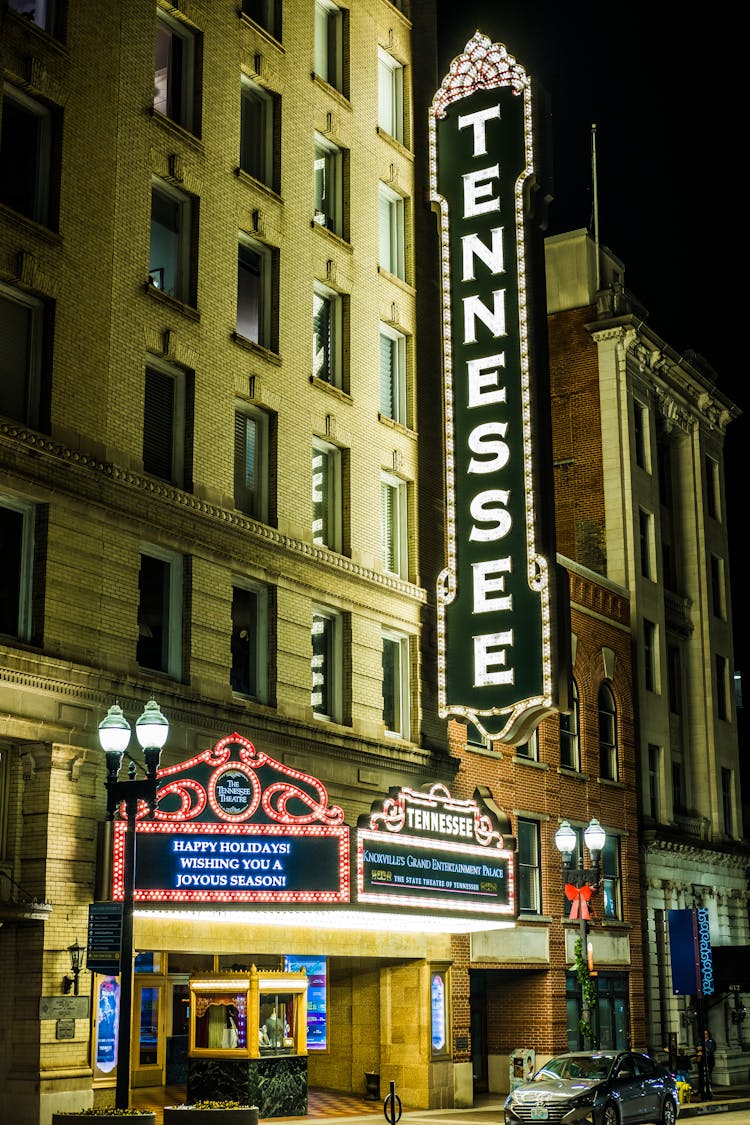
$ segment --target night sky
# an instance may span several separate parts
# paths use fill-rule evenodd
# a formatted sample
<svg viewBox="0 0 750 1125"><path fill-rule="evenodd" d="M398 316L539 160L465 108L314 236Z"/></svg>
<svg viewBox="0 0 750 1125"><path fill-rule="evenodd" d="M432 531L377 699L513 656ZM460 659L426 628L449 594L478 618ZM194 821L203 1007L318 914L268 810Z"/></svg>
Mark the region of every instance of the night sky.
<svg viewBox="0 0 750 1125"><path fill-rule="evenodd" d="M740 205L739 158L747 129L739 129L740 31L728 19L728 9L663 5L635 0L619 5L586 2L437 0L439 27L439 79L477 29L503 45L546 90L551 102L554 201L550 210L549 234L593 226L591 125L596 124L599 239L624 263L626 286L648 311L648 325L680 354L689 349L701 354L717 374L717 387L745 413L728 427L725 449L736 667L750 678L750 639L746 640L749 600L741 555L747 487L744 448L750 439L750 404L739 332L747 314L732 252L744 259L745 214ZM722 16L721 22L708 23L714 13Z"/></svg>

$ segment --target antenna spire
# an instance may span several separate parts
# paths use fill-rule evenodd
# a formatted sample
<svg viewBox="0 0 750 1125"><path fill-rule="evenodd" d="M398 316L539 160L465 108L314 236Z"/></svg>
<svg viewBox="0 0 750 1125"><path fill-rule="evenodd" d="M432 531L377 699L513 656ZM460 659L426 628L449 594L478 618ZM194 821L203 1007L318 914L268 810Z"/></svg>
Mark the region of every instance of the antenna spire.
<svg viewBox="0 0 750 1125"><path fill-rule="evenodd" d="M591 127L591 156L592 172L593 194L593 213L594 233L595 255L595 268L596 292L600 287L600 266L599 243L598 200L597 169L596 144L596 125L594 122Z"/></svg>

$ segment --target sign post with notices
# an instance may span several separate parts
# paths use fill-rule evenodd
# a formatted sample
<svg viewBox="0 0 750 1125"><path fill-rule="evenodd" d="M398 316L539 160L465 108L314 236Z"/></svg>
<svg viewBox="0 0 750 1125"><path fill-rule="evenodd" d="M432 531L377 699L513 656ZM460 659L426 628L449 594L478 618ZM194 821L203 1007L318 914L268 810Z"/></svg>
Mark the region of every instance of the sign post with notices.
<svg viewBox="0 0 750 1125"><path fill-rule="evenodd" d="M86 965L89 970L112 976L118 975L120 970L120 957L122 926L122 903L105 901L89 904L87 955Z"/></svg>

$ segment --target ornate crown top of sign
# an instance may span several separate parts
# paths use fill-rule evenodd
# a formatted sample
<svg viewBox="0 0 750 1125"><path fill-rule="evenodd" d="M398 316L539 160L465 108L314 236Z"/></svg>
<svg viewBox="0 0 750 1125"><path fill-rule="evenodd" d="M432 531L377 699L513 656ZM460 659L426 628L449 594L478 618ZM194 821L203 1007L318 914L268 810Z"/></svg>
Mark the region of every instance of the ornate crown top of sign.
<svg viewBox="0 0 750 1125"><path fill-rule="evenodd" d="M193 758L158 771L159 786L153 818L158 821L183 822L203 819L206 812L219 821L237 823L256 823L260 820L288 826L312 824L343 825L344 813L339 806L329 805L327 790L318 779L275 760L235 732ZM243 808L235 813L228 812L220 800L219 789L223 778L235 775L244 781ZM159 802L170 800L178 806L171 809L160 807Z"/></svg>
<svg viewBox="0 0 750 1125"><path fill-rule="evenodd" d="M448 72L433 100L432 111L436 117L443 117L449 104L478 90L494 88L500 86L511 86L514 94L520 94L528 84L529 80L524 68L506 50L502 44L493 42L478 30L467 44L462 53L453 59Z"/></svg>

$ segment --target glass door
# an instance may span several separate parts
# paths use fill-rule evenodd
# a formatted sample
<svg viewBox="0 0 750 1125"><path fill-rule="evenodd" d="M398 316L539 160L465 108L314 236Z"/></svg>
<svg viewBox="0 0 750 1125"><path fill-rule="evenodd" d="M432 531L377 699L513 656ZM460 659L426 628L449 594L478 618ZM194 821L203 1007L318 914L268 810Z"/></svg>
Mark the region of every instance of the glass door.
<svg viewBox="0 0 750 1125"><path fill-rule="evenodd" d="M135 1087L164 1085L165 1071L165 983L152 977L135 981L134 998L133 1038L131 1050L132 1084Z"/></svg>

